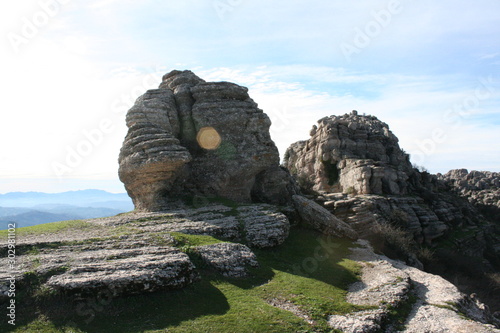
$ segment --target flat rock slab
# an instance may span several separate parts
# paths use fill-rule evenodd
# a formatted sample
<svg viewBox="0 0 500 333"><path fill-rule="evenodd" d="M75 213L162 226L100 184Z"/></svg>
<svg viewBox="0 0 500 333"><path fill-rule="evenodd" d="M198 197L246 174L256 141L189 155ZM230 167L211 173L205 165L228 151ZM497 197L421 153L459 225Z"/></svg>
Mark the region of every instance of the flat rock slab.
<svg viewBox="0 0 500 333"><path fill-rule="evenodd" d="M363 267L361 281L351 285L346 299L353 304L377 306L375 309L356 312L345 315L336 315L330 316L329 321L330 326L348 333L357 333L378 332L382 329L386 332L427 332L431 333L446 332L500 332L500 330L487 323L495 321L484 305L472 299L459 291L453 284L438 276L424 272L416 268L408 266L401 262L374 253L367 241L360 240L361 247L353 248L349 259L358 261ZM405 322L405 328L401 330L396 330L389 321L388 312L406 301L411 291L417 298Z"/></svg>
<svg viewBox="0 0 500 333"><path fill-rule="evenodd" d="M82 252L77 254L72 254L71 259L61 255L52 258L48 255L39 257L39 261L44 261L39 270L40 274L49 264L55 269L55 264L59 262L64 265L70 262L71 267L63 273L51 276L46 284L59 291L74 293L94 293L99 290L108 290L114 296L156 291L156 290L181 288L193 282L196 278L195 268L187 255L174 248L168 247L147 247L132 249L120 249L112 250L108 249Z"/></svg>
<svg viewBox="0 0 500 333"><path fill-rule="evenodd" d="M171 211L154 213L134 212L106 218L85 220L73 227L63 228L51 233L26 234L19 238L17 246L17 263L15 272L7 271L7 257L0 259L0 279L5 282L13 272L18 283L22 284L27 272L35 273L45 285L62 293L70 293L95 294L103 291L115 296L182 288L199 278L195 266L187 255L176 248L177 244L173 232L195 235L208 235L227 241L244 242L249 246L261 248L275 246L284 242L289 233L289 222L285 215L279 212L275 206L263 204L232 207L219 204L210 204L199 208L180 208ZM247 267L258 265L255 255L245 244L225 243L201 246L196 249L204 261L223 275L229 277L244 277L247 273ZM0 286L0 298L6 291L4 282Z"/></svg>
<svg viewBox="0 0 500 333"><path fill-rule="evenodd" d="M331 213L329 211L313 201L299 195L294 195L292 198L294 205L302 220L306 222L312 228L327 235L333 235L339 237L347 237L351 239L357 239L359 234L346 223L337 218Z"/></svg>
<svg viewBox="0 0 500 333"><path fill-rule="evenodd" d="M218 243L215 244L196 247L195 251L200 255L203 261L226 277L238 278L247 276L247 266L257 267L258 265L257 259L254 253L245 245L232 243Z"/></svg>
<svg viewBox="0 0 500 333"><path fill-rule="evenodd" d="M272 247L282 244L288 236L290 224L286 216L277 210L276 206L265 204L256 204L242 205L238 207L230 207L218 204L214 204L194 209L179 209L166 212L152 213L133 213L126 217L101 219L95 222L101 225L112 226L126 225L132 226L142 232L178 232L199 235L208 235L228 240L246 243L250 246L259 248Z"/></svg>

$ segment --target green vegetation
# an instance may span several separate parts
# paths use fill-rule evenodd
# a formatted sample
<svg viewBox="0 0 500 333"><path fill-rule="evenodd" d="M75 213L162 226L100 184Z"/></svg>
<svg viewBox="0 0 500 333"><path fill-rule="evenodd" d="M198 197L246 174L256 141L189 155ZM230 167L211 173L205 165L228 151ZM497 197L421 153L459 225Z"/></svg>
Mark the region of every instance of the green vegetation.
<svg viewBox="0 0 500 333"><path fill-rule="evenodd" d="M418 298L413 292L410 292L408 297L406 300L395 306L390 305L388 308L389 312L386 321L391 324L392 327L397 330L400 331L404 330L404 324L408 317L415 303L417 302Z"/></svg>
<svg viewBox="0 0 500 333"><path fill-rule="evenodd" d="M339 171L336 164L334 164L328 161L322 161L323 165L328 181L328 185L332 186L336 184L339 180Z"/></svg>
<svg viewBox="0 0 500 333"><path fill-rule="evenodd" d="M0 322L0 330L7 332L73 332L77 333L88 332L218 332L336 332L327 326L328 316L363 309L345 301L346 289L349 284L357 280L360 269L356 262L344 259L353 243L346 240L329 238L313 231L300 229L292 229L290 236L284 244L276 248L255 250L261 267L251 269L249 278L243 279L225 278L211 270L200 267L201 280L182 290L159 292L113 299L97 295L92 298L58 295L40 291L39 282L34 283L29 295L25 294L18 298L17 319L15 328ZM188 250L193 246L212 244L220 241L212 237L187 235L179 233L171 233L180 249ZM269 305L268 301L275 298L291 301L317 322L313 326L290 312Z"/></svg>
<svg viewBox="0 0 500 333"><path fill-rule="evenodd" d="M132 223L136 223L150 221L155 221L168 219L172 219L174 216L173 214L166 214L162 215L157 215L148 217L144 217L140 218L130 221Z"/></svg>
<svg viewBox="0 0 500 333"><path fill-rule="evenodd" d="M353 187L351 186L349 187L345 190L346 195L347 194L352 195L356 195L357 193L356 189Z"/></svg>
<svg viewBox="0 0 500 333"><path fill-rule="evenodd" d="M72 220L68 221L64 221L41 224L33 226L28 227L16 228L16 237L28 236L30 235L48 233L52 234L57 233L64 232L69 230L76 231L80 231L84 232L91 229L104 228L92 223L87 222L84 220ZM0 238L6 238L7 236L8 230L0 230Z"/></svg>

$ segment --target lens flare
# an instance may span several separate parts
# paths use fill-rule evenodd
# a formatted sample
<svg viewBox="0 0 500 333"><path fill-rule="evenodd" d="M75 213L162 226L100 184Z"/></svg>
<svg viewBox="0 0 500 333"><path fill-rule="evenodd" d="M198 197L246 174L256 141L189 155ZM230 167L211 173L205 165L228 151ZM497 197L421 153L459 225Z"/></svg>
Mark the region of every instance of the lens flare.
<svg viewBox="0 0 500 333"><path fill-rule="evenodd" d="M218 148L222 141L220 136L218 132L212 127L204 127L199 130L196 138L199 145L203 148L209 150L213 150Z"/></svg>

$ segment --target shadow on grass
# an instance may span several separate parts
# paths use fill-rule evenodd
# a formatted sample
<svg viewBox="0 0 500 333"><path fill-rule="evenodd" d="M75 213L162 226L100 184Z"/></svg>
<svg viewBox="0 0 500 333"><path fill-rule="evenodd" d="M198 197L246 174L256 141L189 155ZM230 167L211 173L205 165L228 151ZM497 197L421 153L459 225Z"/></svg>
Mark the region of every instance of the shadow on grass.
<svg viewBox="0 0 500 333"><path fill-rule="evenodd" d="M3 321L0 325L0 332L12 332L17 327L27 326L23 332L65 332L70 328L75 328L83 332L141 332L145 330L162 329L177 325L184 321L193 320L200 316L213 315L222 315L230 309L226 296L208 280L204 279L181 290L171 291L165 291L110 299L104 295L95 297L83 298L56 296L35 299L23 297L19 302L16 315L16 326L8 325Z"/></svg>
<svg viewBox="0 0 500 333"><path fill-rule="evenodd" d="M159 292L111 299L101 298L77 299L70 297L55 296L41 297L26 296L20 301L25 307L20 306L17 315L17 327L24 327L22 332L71 332L71 327L77 332L121 332L130 333L173 328L181 324L182 328L176 331L189 332L209 324L214 332L223 327L218 325L235 325L225 331L246 328L247 322L257 322L262 318L263 325L276 325L274 332L294 331L308 326L304 322L285 311L272 308L265 301L275 297L285 297L305 308L315 320L320 320L326 324L327 314L340 313L355 310L354 306L345 302L344 296L347 285L357 280L356 265L343 261L353 243L346 240L330 238L310 230L294 228L286 242L281 246L270 249L254 249L261 267L250 270L250 277L243 279L233 279L225 278L206 268L201 269L202 280L181 290ZM13 327L0 327L0 331L11 332ZM40 317L49 324L42 326ZM41 325L41 329L37 328L36 323Z"/></svg>

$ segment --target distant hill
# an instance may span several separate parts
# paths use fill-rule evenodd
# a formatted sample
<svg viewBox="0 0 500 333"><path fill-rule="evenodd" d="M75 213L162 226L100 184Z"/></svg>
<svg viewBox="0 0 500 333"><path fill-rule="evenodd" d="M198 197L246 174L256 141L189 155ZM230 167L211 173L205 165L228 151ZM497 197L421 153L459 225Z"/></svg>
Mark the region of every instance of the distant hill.
<svg viewBox="0 0 500 333"><path fill-rule="evenodd" d="M27 192L12 192L4 194L0 194L0 207L32 207L43 204L64 204L85 207L102 207L102 204L110 201L113 202L117 201L130 203L132 206L132 201L126 193L111 193L101 190L91 189L87 190L71 191L59 193Z"/></svg>
<svg viewBox="0 0 500 333"><path fill-rule="evenodd" d="M22 227L31 226L44 223L69 220L93 218L111 216L134 209L133 203L126 193L121 193L116 194L100 190L83 190L58 193L28 192L13 192L5 194L0 194L0 229L6 229L8 222L16 222L18 227Z"/></svg>

